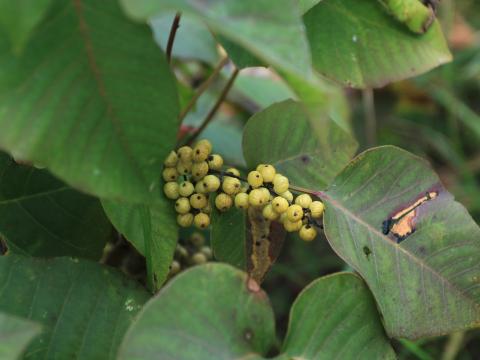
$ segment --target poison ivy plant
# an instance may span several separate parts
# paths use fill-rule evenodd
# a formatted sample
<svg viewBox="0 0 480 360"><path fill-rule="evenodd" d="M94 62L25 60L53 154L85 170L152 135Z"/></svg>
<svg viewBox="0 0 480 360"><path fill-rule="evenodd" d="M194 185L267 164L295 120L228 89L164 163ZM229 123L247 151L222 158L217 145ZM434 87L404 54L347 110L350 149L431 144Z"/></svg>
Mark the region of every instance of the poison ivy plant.
<svg viewBox="0 0 480 360"><path fill-rule="evenodd" d="M64 258L52 260L40 260L11 255L0 257L0 281L1 287L0 312L31 320L42 325L42 333L30 343L24 355L28 359L62 358L93 359L115 359L118 346L126 330L141 307L148 297L148 293L134 282L125 278L118 272L91 262Z"/></svg>
<svg viewBox="0 0 480 360"><path fill-rule="evenodd" d="M115 0L98 1L86 0L75 1L54 0L43 22L40 23L20 56L12 54L6 36L0 36L0 110L0 147L6 149L19 159L42 163L68 183L82 190L105 198L137 202L154 202L160 191L159 180L162 162L175 140L178 110L176 89L164 56L154 42L147 26L136 25L126 20Z"/></svg>
<svg viewBox="0 0 480 360"><path fill-rule="evenodd" d="M106 242L112 230L111 224L105 215L98 199L82 194L55 178L45 170L39 170L31 166L19 165L10 157L4 153L0 153L0 231L11 253L17 253L26 255L52 257L65 255L91 258L97 260L101 257Z"/></svg>
<svg viewBox="0 0 480 360"><path fill-rule="evenodd" d="M382 86L390 82L420 74L451 60L451 56L442 33L440 25L436 20L426 34L422 35L415 34L408 30L405 25L395 20L378 1L368 0L322 0L304 15L304 20L311 49L314 68L321 74L337 81L344 85L359 88Z"/></svg>
<svg viewBox="0 0 480 360"><path fill-rule="evenodd" d="M177 277L146 305L125 336L119 354L120 359L176 358L181 359L237 359L241 358L258 359L270 358L279 351L275 333L273 313L266 295L255 282L240 271L224 264L211 264L194 268ZM299 295L292 308L289 330L278 359L295 358L333 358L341 351L342 359L370 359L374 358L391 359L395 357L381 326L373 300L362 280L355 275L344 273L317 280ZM355 343L351 348L338 349L349 342Z"/></svg>
<svg viewBox="0 0 480 360"><path fill-rule="evenodd" d="M115 202L103 201L103 206L108 216L118 231L126 237L140 253L146 256L147 260L147 267L150 272L148 275L152 284L154 289L159 289L167 277L177 242L178 230L173 209L165 199L163 199L155 205L149 207L142 205L132 205L119 203Z"/></svg>
<svg viewBox="0 0 480 360"><path fill-rule="evenodd" d="M480 269L477 264L480 253L480 230L464 207L455 201L426 162L398 148L387 146L366 151L353 160L335 179L326 191L317 193L325 202L327 207L324 222L326 236L334 250L364 278L374 295L384 319L386 330L390 336L414 339L441 335L455 331L480 326Z"/></svg>
<svg viewBox="0 0 480 360"><path fill-rule="evenodd" d="M16 317L0 313L0 338L2 341L0 344L0 358L6 360L14 360L20 358L22 353L25 349L30 341L40 334L41 330L41 326L31 321Z"/></svg>

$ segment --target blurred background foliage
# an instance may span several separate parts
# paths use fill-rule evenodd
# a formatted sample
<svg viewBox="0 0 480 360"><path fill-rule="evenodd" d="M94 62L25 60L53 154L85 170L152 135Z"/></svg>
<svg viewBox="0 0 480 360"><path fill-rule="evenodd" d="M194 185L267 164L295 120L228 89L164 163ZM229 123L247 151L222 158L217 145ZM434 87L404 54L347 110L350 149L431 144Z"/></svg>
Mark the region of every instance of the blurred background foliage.
<svg viewBox="0 0 480 360"><path fill-rule="evenodd" d="M371 90L345 89L336 106L336 114L343 119L349 119L352 130L360 144L359 151L378 145L393 144L428 159L450 192L465 205L476 221L480 220L480 2L475 0L442 0L439 17L454 57L453 62L415 78L391 84L383 88ZM269 69L261 67L246 67L240 72L228 97L202 135L211 141L216 151L222 154L229 165L245 167L241 145L243 127L250 116L274 103L295 96L279 76ZM349 269L333 252L324 238L307 244L294 236L290 236L280 256L263 285L270 297L277 317L278 336L283 338L288 320L288 311L296 296L308 283L322 275ZM221 39L216 39L201 22L184 15L175 39L172 56L180 93L181 109L185 107L198 89L221 63L226 51L217 46L219 40L241 68L258 62ZM439 338L416 341L395 341L394 345L400 359L480 359L480 331L470 331ZM234 68L233 64L227 62L211 85L200 97L195 107L184 119L180 136L199 126L215 102ZM164 49L175 13L162 15L151 22L157 43ZM180 243L185 243L190 234L180 233Z"/></svg>

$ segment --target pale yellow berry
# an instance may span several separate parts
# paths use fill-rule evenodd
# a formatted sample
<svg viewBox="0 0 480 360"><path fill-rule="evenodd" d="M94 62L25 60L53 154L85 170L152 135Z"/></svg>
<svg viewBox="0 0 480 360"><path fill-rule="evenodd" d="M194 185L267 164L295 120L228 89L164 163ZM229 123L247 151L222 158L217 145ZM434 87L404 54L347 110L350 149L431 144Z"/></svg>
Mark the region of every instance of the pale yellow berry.
<svg viewBox="0 0 480 360"><path fill-rule="evenodd" d="M310 206L312 202L312 198L307 194L302 194L298 196L297 196L295 200L295 204L297 204L301 206L302 208L306 209Z"/></svg>
<svg viewBox="0 0 480 360"><path fill-rule="evenodd" d="M204 254L209 260L213 257L212 249L210 247L206 246L202 246L200 250L200 252Z"/></svg>
<svg viewBox="0 0 480 360"><path fill-rule="evenodd" d="M267 204L268 199L266 199L264 191L260 189L254 189L250 192L249 197L249 204L254 207L259 207L263 206Z"/></svg>
<svg viewBox="0 0 480 360"><path fill-rule="evenodd" d="M167 182L172 181L176 181L178 177L178 174L176 169L172 167L168 167L164 169L162 173L163 179Z"/></svg>
<svg viewBox="0 0 480 360"><path fill-rule="evenodd" d="M235 168L228 168L225 173L228 175L228 174L233 175L238 177L240 176L240 172Z"/></svg>
<svg viewBox="0 0 480 360"><path fill-rule="evenodd" d="M262 188L259 188L262 192L264 195L265 202L268 202L272 200L273 198L273 197L268 189L264 187L260 187Z"/></svg>
<svg viewBox="0 0 480 360"><path fill-rule="evenodd" d="M207 140L202 140L197 143L193 149L193 153L192 157L194 162L202 162L208 159L208 157L211 151L212 147L209 141Z"/></svg>
<svg viewBox="0 0 480 360"><path fill-rule="evenodd" d="M310 205L309 207L311 216L316 219L321 218L324 212L325 207L323 203L320 201L313 201Z"/></svg>
<svg viewBox="0 0 480 360"><path fill-rule="evenodd" d="M273 182L274 178L276 174L276 170L275 169L272 165L268 164L263 164L257 167L257 171L259 171L263 178L263 180L265 183L269 183Z"/></svg>
<svg viewBox="0 0 480 360"><path fill-rule="evenodd" d="M182 227L190 227L192 224L194 219L194 215L192 213L189 213L185 214L178 214L177 217L177 223Z"/></svg>
<svg viewBox="0 0 480 360"><path fill-rule="evenodd" d="M177 153L179 158L181 162L188 163L193 161L193 160L192 156L193 152L192 148L189 146L183 146L177 150Z"/></svg>
<svg viewBox="0 0 480 360"><path fill-rule="evenodd" d="M249 195L245 193L242 192L242 193L237 194L234 201L237 208L245 210L246 209L249 207Z"/></svg>
<svg viewBox="0 0 480 360"><path fill-rule="evenodd" d="M272 205L273 204L268 204L263 208L262 213L263 217L268 220L273 221L279 218L279 214L273 210Z"/></svg>
<svg viewBox="0 0 480 360"><path fill-rule="evenodd" d="M296 221L292 221L287 218L283 221L283 223L284 227L287 232L293 232L298 231L301 229L302 225L302 221L300 220Z"/></svg>
<svg viewBox="0 0 480 360"><path fill-rule="evenodd" d="M289 208L287 210L287 215L288 219L292 222L295 222L301 220L303 217L303 210L301 206L296 204L289 206Z"/></svg>
<svg viewBox="0 0 480 360"><path fill-rule="evenodd" d="M278 174L277 173L274 177L273 183L274 187L274 191L278 194L284 193L284 192L288 191L289 187L289 182L288 178L282 175Z"/></svg>
<svg viewBox="0 0 480 360"><path fill-rule="evenodd" d="M169 275L171 276L175 275L181 271L181 264L177 261L175 260L174 259L169 267Z"/></svg>
<svg viewBox="0 0 480 360"><path fill-rule="evenodd" d="M223 211L221 212L226 211L232 207L233 202L232 197L224 193L221 193L216 196L215 201L215 205L218 210Z"/></svg>
<svg viewBox="0 0 480 360"><path fill-rule="evenodd" d="M190 182L188 181L184 181L180 183L179 188L179 192L180 196L187 197L189 197L194 191L194 185Z"/></svg>
<svg viewBox="0 0 480 360"><path fill-rule="evenodd" d="M203 181L198 181L195 185L195 192L201 194L205 194L207 193L207 189L206 191Z"/></svg>
<svg viewBox="0 0 480 360"><path fill-rule="evenodd" d="M179 187L178 183L174 182L167 182L164 186L164 192L167 198L172 199L177 199L179 196Z"/></svg>
<svg viewBox="0 0 480 360"><path fill-rule="evenodd" d="M248 173L247 180L248 184L253 188L257 188L263 185L263 178L259 171L251 171Z"/></svg>
<svg viewBox="0 0 480 360"><path fill-rule="evenodd" d="M176 257L184 259L188 257L188 250L183 246L179 244L177 244L175 250L175 255ZM192 223L193 221L193 214L191 214L192 216Z"/></svg>
<svg viewBox="0 0 480 360"><path fill-rule="evenodd" d="M179 161L176 167L176 168L179 175L187 175L191 173L193 162L185 162Z"/></svg>
<svg viewBox="0 0 480 360"><path fill-rule="evenodd" d="M258 164L256 168L257 171L260 171L263 166L265 166L265 164Z"/></svg>
<svg viewBox="0 0 480 360"><path fill-rule="evenodd" d="M308 225L303 225L300 230L299 233L300 238L305 241L310 241L314 240L317 235L317 230L313 227L312 226L307 224Z"/></svg>
<svg viewBox="0 0 480 360"><path fill-rule="evenodd" d="M224 162L222 157L221 156L217 154L212 154L214 155L209 156L208 160L208 164L210 169L219 171L222 167Z"/></svg>
<svg viewBox="0 0 480 360"><path fill-rule="evenodd" d="M203 229L207 228L210 224L210 217L206 214L202 213L198 213L194 218L194 224L197 228L202 229Z"/></svg>
<svg viewBox="0 0 480 360"><path fill-rule="evenodd" d="M191 206L195 209L201 209L205 207L206 206L208 201L206 196L203 194L195 193L190 196L190 202Z"/></svg>
<svg viewBox="0 0 480 360"><path fill-rule="evenodd" d="M180 214L186 214L190 212L191 208L190 202L188 198L184 197L180 197L180 198L176 200L175 207L176 212Z"/></svg>
<svg viewBox="0 0 480 360"><path fill-rule="evenodd" d="M200 161L202 162L198 162L194 163L191 170L193 178L197 180L203 179L202 178L206 175L207 175L209 170L208 163L205 161Z"/></svg>
<svg viewBox="0 0 480 360"><path fill-rule="evenodd" d="M197 247L202 247L205 243L206 239L205 238L202 234L197 232L193 232L189 239L192 244Z"/></svg>
<svg viewBox="0 0 480 360"><path fill-rule="evenodd" d="M287 210L289 206L289 205L288 201L284 198L280 196L276 196L272 201L272 206L273 210L279 214L285 213Z"/></svg>
<svg viewBox="0 0 480 360"><path fill-rule="evenodd" d="M279 194L280 196L284 198L289 202L291 203L293 200L293 195L290 191L286 191L286 192Z"/></svg>
<svg viewBox="0 0 480 360"><path fill-rule="evenodd" d="M193 264L199 265L204 264L208 262L208 259L206 255L202 252L198 252L194 254L193 254L191 259L192 259Z"/></svg>
<svg viewBox="0 0 480 360"><path fill-rule="evenodd" d="M178 157L177 154L173 151L171 151L164 161L164 166L167 167L175 167L178 161Z"/></svg>
<svg viewBox="0 0 480 360"><path fill-rule="evenodd" d="M221 183L219 178L217 176L213 175L207 175L203 180L205 190L208 192L213 192L217 191L220 187Z"/></svg>
<svg viewBox="0 0 480 360"><path fill-rule="evenodd" d="M223 178L222 189L226 194L232 195L236 194L240 192L241 186L240 180L237 179L232 177L226 176Z"/></svg>

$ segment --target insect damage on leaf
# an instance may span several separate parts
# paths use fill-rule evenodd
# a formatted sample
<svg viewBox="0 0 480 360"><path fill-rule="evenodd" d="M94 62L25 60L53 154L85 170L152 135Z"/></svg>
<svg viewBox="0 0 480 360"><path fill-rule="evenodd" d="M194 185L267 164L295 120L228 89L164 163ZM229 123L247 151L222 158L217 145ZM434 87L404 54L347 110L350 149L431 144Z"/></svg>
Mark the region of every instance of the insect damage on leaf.
<svg viewBox="0 0 480 360"><path fill-rule="evenodd" d="M415 221L419 207L428 201L435 199L438 195L438 191L428 191L422 196L407 206L396 212L382 223L383 234L387 235L390 233L394 235L398 243L406 238L416 230L415 225Z"/></svg>

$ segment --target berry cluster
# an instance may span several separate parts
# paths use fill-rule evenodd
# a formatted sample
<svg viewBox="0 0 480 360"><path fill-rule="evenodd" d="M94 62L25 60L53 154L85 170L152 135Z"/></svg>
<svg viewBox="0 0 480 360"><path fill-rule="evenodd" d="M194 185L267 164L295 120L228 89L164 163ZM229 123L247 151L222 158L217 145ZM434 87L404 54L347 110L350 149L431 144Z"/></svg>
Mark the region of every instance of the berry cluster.
<svg viewBox="0 0 480 360"><path fill-rule="evenodd" d="M203 264L211 260L212 258L212 251L210 247L205 245L205 238L201 233L193 232L191 235L183 245L179 243L176 248L174 258L170 266L169 277L172 277L178 273L183 269L191 266Z"/></svg>
<svg viewBox="0 0 480 360"><path fill-rule="evenodd" d="M222 212L228 210L233 206L245 210L251 207L259 209L267 220L281 222L288 233L298 231L301 238L306 241L312 241L317 235L316 227L324 211L324 204L320 201L315 201L307 194L301 194L295 197L290 190L290 186L288 178L276 172L275 167L269 164L259 164L255 171L250 171L246 179L241 178L239 170L232 168L223 170L223 160L221 156L216 154L211 154L212 147L209 141L201 140L193 148L186 146L181 147L177 152L172 151L165 161L163 175L165 182L164 191L167 197L176 201L175 206L178 224L183 227L188 227L193 224L200 229L205 229L210 223L210 215L209 195L216 192L215 207ZM181 184L177 181L179 177L183 177Z"/></svg>

